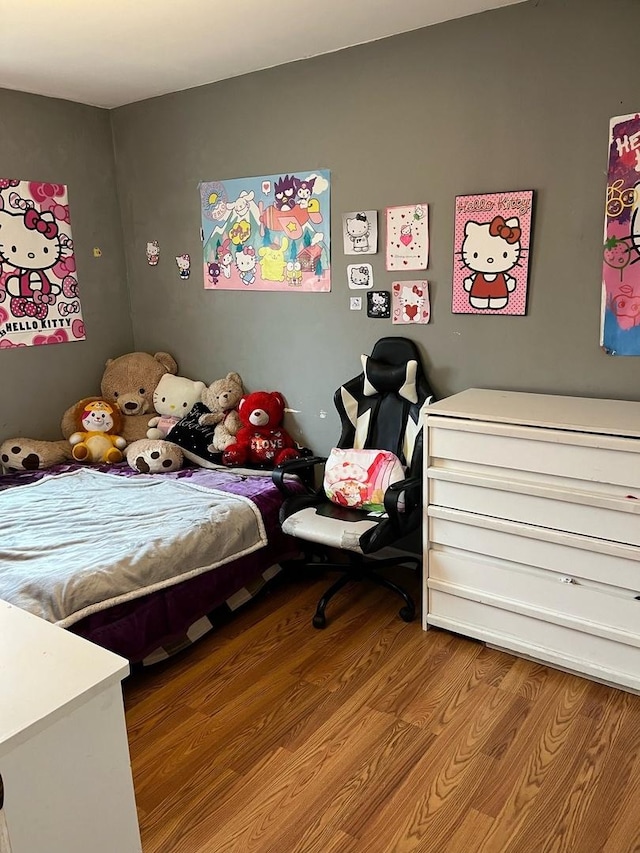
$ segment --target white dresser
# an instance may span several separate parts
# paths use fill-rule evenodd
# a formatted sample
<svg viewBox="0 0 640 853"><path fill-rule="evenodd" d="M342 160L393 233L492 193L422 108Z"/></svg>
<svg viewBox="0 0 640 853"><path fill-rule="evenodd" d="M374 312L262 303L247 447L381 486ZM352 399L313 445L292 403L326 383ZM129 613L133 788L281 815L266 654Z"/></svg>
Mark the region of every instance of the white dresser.
<svg viewBox="0 0 640 853"><path fill-rule="evenodd" d="M429 406L426 415L423 627L436 626L482 640L497 647L636 692L640 692L640 403L475 389L471 389Z"/></svg>
<svg viewBox="0 0 640 853"><path fill-rule="evenodd" d="M133 787L120 681L128 672L128 661L75 635L0 600L0 790L3 794L0 810L0 853L140 853L141 849Z"/></svg>

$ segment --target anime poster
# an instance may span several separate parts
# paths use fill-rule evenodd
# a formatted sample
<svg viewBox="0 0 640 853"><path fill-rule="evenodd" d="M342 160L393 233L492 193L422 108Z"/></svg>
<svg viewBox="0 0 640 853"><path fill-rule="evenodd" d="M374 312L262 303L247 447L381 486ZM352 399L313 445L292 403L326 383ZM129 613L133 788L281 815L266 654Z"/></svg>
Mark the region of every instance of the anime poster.
<svg viewBox="0 0 640 853"><path fill-rule="evenodd" d="M289 174L206 182L200 184L205 289L250 291L327 292L331 289L330 262L330 171L301 171Z"/></svg>
<svg viewBox="0 0 640 853"><path fill-rule="evenodd" d="M67 189L65 185L0 178L0 348L8 348L62 343L86 339L80 303L70 222Z"/></svg>
<svg viewBox="0 0 640 853"><path fill-rule="evenodd" d="M533 190L461 196L456 197L455 219L452 312L492 315L522 315L526 314L529 263L528 258L532 222Z"/></svg>
<svg viewBox="0 0 640 853"><path fill-rule="evenodd" d="M640 204L640 113L610 119L609 152L605 209L603 260L602 307L600 344L607 353L613 355L640 355L640 215L638 211Z"/></svg>
<svg viewBox="0 0 640 853"><path fill-rule="evenodd" d="M428 288L428 283L425 279L416 281L394 281L392 287L392 324L428 324L430 317L430 304Z"/></svg>
<svg viewBox="0 0 640 853"><path fill-rule="evenodd" d="M422 270L427 268L429 251L428 218L428 208L427 203L404 206L392 207L386 209L386 269L390 271L401 270Z"/></svg>

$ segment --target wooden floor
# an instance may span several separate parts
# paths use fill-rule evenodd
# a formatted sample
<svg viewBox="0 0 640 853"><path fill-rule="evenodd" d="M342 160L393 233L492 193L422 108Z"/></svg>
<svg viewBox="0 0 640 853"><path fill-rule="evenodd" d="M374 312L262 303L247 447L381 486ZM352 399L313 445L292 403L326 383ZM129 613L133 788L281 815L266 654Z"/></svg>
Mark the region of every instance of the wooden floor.
<svg viewBox="0 0 640 853"><path fill-rule="evenodd" d="M321 632L309 624L315 604L327 580L283 584L178 659L128 679L124 692L144 853L423 853L629 853L640 850L640 698L487 648L481 644L437 630L422 633L418 620L408 625L399 620L394 595L364 586L346 588L328 609L329 625Z"/></svg>

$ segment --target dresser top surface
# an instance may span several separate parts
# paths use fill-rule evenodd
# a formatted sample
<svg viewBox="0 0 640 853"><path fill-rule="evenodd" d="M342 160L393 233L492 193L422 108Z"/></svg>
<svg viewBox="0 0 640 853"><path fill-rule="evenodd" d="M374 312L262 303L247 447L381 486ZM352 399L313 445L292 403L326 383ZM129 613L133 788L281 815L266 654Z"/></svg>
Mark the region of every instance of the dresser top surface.
<svg viewBox="0 0 640 853"><path fill-rule="evenodd" d="M602 434L625 436L640 438L640 402L599 399L472 388L428 406L426 416L438 415L460 418Z"/></svg>
<svg viewBox="0 0 640 853"><path fill-rule="evenodd" d="M126 660L70 632L0 600L0 744L0 758L18 741L24 740L29 733L35 733L65 714L106 685L120 681L128 673L129 667Z"/></svg>

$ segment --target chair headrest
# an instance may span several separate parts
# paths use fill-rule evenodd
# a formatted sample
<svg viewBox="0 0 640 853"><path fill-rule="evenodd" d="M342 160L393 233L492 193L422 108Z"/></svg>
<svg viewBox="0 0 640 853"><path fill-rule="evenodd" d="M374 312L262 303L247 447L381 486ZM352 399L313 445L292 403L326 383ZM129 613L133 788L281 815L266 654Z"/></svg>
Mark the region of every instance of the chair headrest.
<svg viewBox="0 0 640 853"><path fill-rule="evenodd" d="M361 358L364 374L364 392L365 396L394 392L414 405L418 402L418 395L416 387L417 361L412 359L398 365L393 365L373 359L369 356L362 354Z"/></svg>

